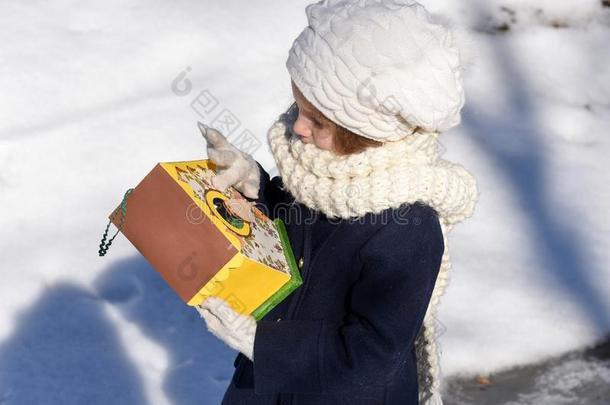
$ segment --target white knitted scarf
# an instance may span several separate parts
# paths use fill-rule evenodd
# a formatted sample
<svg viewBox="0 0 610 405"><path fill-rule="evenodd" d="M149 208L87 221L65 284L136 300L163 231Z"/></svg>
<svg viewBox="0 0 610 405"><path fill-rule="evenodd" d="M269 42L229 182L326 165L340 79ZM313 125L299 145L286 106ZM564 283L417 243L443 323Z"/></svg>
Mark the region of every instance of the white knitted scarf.
<svg viewBox="0 0 610 405"><path fill-rule="evenodd" d="M438 133L415 133L402 140L385 143L378 147L372 147L355 154L341 156L310 144L303 143L292 131L293 118L287 112L276 121L268 132L270 146L285 188L300 202L312 209L320 211L330 218L357 218L369 212L377 213L388 208L396 208L405 203L411 203L419 200L436 209L439 215L445 247L438 276L423 323L415 342L421 405L441 405L440 384L439 349L436 342L436 311L439 300L448 282L448 273L451 267L448 247L447 234L455 224L471 216L479 196L476 179L461 166L440 158L440 146L437 140Z"/></svg>

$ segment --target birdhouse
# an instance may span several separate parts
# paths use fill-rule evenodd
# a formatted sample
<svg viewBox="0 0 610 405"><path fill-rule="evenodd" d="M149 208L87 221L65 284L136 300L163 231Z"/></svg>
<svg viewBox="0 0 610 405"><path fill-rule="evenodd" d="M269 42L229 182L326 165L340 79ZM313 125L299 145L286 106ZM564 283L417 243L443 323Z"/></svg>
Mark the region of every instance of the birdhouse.
<svg viewBox="0 0 610 405"><path fill-rule="evenodd" d="M211 179L215 174L215 165L209 160L160 163L135 187L126 200L126 210L119 207L110 214L109 218L186 304L193 306L200 304L211 295L223 298L239 313L253 315L258 321L302 283L283 222L279 219L271 220L252 203L231 187L224 193L213 187Z"/></svg>

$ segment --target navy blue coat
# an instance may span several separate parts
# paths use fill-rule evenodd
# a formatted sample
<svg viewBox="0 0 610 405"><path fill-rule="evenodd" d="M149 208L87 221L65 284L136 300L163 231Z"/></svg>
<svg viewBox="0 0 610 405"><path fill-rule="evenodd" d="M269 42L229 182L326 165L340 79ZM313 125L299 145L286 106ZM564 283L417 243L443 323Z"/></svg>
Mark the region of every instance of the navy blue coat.
<svg viewBox="0 0 610 405"><path fill-rule="evenodd" d="M423 203L408 204L376 214L369 213L358 219L330 219L298 202L282 186L281 177L271 178L259 163L262 175L257 206L272 218L280 217L285 223L297 263L302 258L301 274L304 283L264 317L258 324L254 343L253 362L240 353L235 360L235 372L222 401L222 405L322 405L331 404L368 405L418 405L418 391L414 340L421 326L439 269L444 248L441 228L436 211Z"/></svg>

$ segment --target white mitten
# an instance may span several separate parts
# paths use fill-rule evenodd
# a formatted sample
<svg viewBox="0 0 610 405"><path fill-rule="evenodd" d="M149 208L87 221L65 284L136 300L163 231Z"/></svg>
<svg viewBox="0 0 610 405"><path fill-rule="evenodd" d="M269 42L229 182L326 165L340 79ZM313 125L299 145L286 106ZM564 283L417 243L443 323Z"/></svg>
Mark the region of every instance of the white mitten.
<svg viewBox="0 0 610 405"><path fill-rule="evenodd" d="M238 314L225 300L213 296L206 299L202 304L195 307L200 314L205 320L209 331L232 348L240 352L253 361L253 355L254 341L256 330L256 321L253 316Z"/></svg>
<svg viewBox="0 0 610 405"><path fill-rule="evenodd" d="M256 161L248 154L241 151L231 144L218 130L211 128L200 122L198 122L199 129L207 142L207 148L208 158L219 167L223 167L211 180L213 185L224 193L228 187L232 186L239 191L245 196L254 199L258 198L259 185L260 179L260 172Z"/></svg>

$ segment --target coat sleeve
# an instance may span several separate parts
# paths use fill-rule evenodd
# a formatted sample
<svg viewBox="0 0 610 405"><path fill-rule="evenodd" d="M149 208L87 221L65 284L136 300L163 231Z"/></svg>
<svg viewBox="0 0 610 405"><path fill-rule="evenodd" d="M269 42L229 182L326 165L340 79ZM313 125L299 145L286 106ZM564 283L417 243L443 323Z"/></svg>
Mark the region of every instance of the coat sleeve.
<svg viewBox="0 0 610 405"><path fill-rule="evenodd" d="M259 168L260 174L260 178L258 198L250 201L255 203L257 207L266 215L272 219L275 219L280 209L280 204L289 204L294 199L288 191L284 189L283 183L281 177L277 176L272 178L259 162L256 162Z"/></svg>
<svg viewBox="0 0 610 405"><path fill-rule="evenodd" d="M422 323L438 273L444 248L442 231L435 211L427 206L412 213L408 224L391 221L380 228L360 249L361 274L349 293L349 311L341 324L333 324L323 320L287 320L279 322L260 322L255 336L254 351L254 371L255 389L257 393L329 393L375 385L385 385L409 354Z"/></svg>

